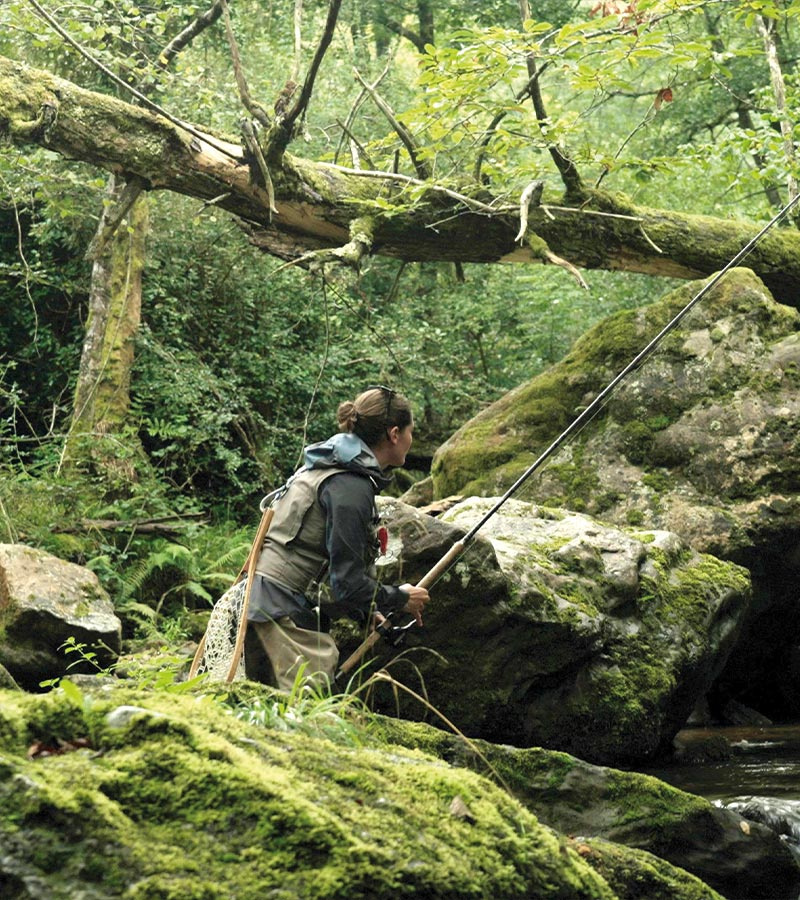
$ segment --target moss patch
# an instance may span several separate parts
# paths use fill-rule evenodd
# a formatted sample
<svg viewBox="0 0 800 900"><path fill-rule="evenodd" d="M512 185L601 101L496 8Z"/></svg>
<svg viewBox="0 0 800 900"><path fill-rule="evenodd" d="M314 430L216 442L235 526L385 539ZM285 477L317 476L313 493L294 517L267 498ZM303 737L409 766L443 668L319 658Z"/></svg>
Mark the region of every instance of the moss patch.
<svg viewBox="0 0 800 900"><path fill-rule="evenodd" d="M634 900L644 896L651 900L673 900L676 896L690 900L724 900L722 896L694 876L647 852L619 846L600 839L579 838L570 842L575 851L603 876L613 888L620 900Z"/></svg>
<svg viewBox="0 0 800 900"><path fill-rule="evenodd" d="M468 770L454 769L415 751L343 747L319 738L267 731L235 719L209 697L117 693L72 704L60 691L46 697L3 693L0 829L5 853L13 858L17 871L42 879L55 900L86 890L88 896L170 900L290 898L488 897L613 898L606 884L529 812L484 778ZM47 734L68 741L91 733L95 749L26 760L26 743ZM468 807L475 822L450 814L450 804L457 795ZM120 725L112 728L107 715L114 710Z"/></svg>

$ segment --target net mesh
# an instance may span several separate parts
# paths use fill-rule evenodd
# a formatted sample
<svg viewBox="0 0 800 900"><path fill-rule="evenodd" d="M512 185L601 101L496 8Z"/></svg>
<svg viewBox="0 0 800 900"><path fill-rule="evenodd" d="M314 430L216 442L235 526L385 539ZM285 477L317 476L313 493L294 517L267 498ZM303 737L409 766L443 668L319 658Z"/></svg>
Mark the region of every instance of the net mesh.
<svg viewBox="0 0 800 900"><path fill-rule="evenodd" d="M246 590L247 579L243 578L226 591L214 605L206 631L203 655L196 674L207 673L210 680L224 682L227 678L234 657L234 653ZM239 680L245 678L244 654L242 652L233 680Z"/></svg>

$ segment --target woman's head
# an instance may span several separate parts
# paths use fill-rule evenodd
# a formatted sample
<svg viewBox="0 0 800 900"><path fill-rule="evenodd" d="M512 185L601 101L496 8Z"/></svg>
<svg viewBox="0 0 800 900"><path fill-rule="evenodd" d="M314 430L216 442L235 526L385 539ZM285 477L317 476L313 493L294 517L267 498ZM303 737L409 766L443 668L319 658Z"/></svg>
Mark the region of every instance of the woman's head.
<svg viewBox="0 0 800 900"><path fill-rule="evenodd" d="M374 385L357 396L354 401L347 401L339 405L337 415L340 431L354 433L374 451L386 441L392 444L396 443L398 438L407 436L409 445L413 418L409 401L402 395L386 387Z"/></svg>

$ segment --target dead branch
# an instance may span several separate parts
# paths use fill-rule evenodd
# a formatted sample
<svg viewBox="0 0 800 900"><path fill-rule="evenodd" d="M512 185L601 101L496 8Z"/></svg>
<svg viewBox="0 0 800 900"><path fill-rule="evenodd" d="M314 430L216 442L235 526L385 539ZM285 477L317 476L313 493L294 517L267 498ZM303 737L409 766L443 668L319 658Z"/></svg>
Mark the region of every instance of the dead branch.
<svg viewBox="0 0 800 900"><path fill-rule="evenodd" d="M95 531L134 531L145 534L176 534L192 525L207 524L207 519L203 518L202 513L179 516L148 518L141 518L125 520L82 518L76 524L68 525L53 525L52 532L71 534Z"/></svg>
<svg viewBox="0 0 800 900"><path fill-rule="evenodd" d="M518 233L515 238L515 241L521 241L527 230L529 209L531 205L540 206L544 183L540 180L535 180L528 185L524 190L520 199L520 227Z"/></svg>
<svg viewBox="0 0 800 900"><path fill-rule="evenodd" d="M356 115L360 107L368 95L367 87L363 87L352 105L344 124L342 127L344 132L341 138L334 157L335 163L338 159L345 136L352 138L351 132ZM381 73L378 77L372 84L372 88L376 90L381 82L389 72L393 61L394 53L394 49L389 54L389 60Z"/></svg>
<svg viewBox="0 0 800 900"><path fill-rule="evenodd" d="M557 255L548 249L544 254L544 259L552 264L565 269L574 279L581 288L588 290L589 286L583 277L579 269L567 260Z"/></svg>
<svg viewBox="0 0 800 900"><path fill-rule="evenodd" d="M257 102L252 99L242 65L237 42L233 30L229 9L226 0L220 0L222 7L226 35L231 55L234 71L234 75L242 104L249 113L266 129L270 126L271 120L265 109Z"/></svg>
<svg viewBox="0 0 800 900"><path fill-rule="evenodd" d="M310 101L316 77L323 58L332 40L342 0L331 0L325 27L298 99L294 106L279 124L279 128L271 135L270 150L278 156L282 155L291 139L294 126L300 117L304 115Z"/></svg>
<svg viewBox="0 0 800 900"><path fill-rule="evenodd" d="M367 84L358 71L354 69L355 76L369 94L377 106L387 119L405 147L420 179L427 180L432 176L427 162L419 158L416 142L412 135L398 119L390 106L377 92L373 87Z"/></svg>
<svg viewBox="0 0 800 900"><path fill-rule="evenodd" d="M197 36L217 21L221 15L223 10L222 0L217 0L210 8L196 17L164 47L158 58L159 65L166 68L173 59Z"/></svg>
<svg viewBox="0 0 800 900"><path fill-rule="evenodd" d="M270 222L273 214L277 214L278 210L275 204L274 186L269 169L256 133L252 123L245 119L240 123L243 139L246 147L260 177L267 194L269 217Z"/></svg>

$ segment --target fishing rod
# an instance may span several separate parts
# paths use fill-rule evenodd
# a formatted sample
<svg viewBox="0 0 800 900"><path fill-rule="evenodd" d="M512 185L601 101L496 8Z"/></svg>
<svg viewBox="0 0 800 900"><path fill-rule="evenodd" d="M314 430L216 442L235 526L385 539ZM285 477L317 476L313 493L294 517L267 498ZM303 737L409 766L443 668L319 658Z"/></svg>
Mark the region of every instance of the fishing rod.
<svg viewBox="0 0 800 900"><path fill-rule="evenodd" d="M733 268L745 258L768 232L778 222L800 201L800 192L790 200L722 269L706 282L698 292L627 365L606 386L595 398L540 455L460 540L456 541L430 571L418 582L417 586L429 589L440 579L471 544L479 532L501 508L544 464L554 453L589 422L601 408L606 400L627 376L640 366L654 351L663 339L672 332L709 291ZM396 629L383 622L372 632L341 666L337 673L337 678L345 674L358 664L368 650L383 636L396 645L416 620L412 620L408 625Z"/></svg>

